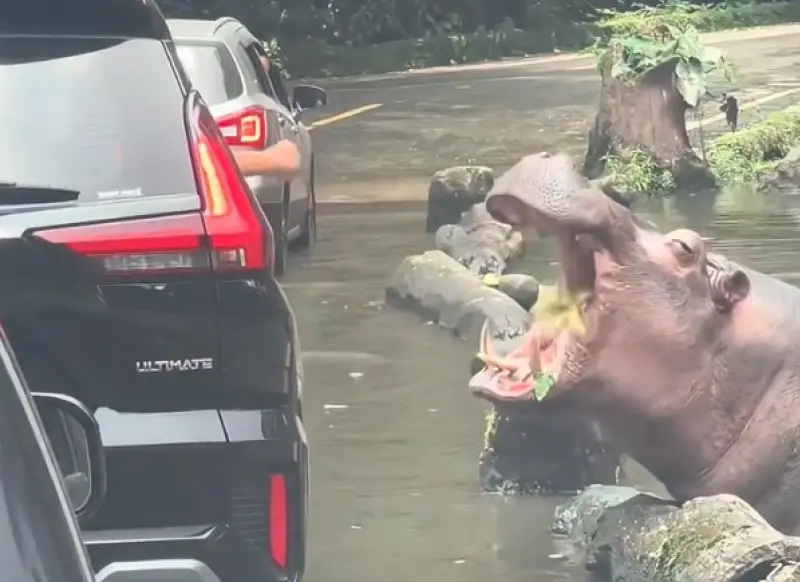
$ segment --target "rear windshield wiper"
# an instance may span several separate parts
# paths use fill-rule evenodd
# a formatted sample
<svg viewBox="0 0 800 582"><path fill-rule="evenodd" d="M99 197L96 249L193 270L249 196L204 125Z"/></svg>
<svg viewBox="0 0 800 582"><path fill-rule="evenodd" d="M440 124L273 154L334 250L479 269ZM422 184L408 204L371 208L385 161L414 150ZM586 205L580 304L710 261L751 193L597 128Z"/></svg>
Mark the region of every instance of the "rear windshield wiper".
<svg viewBox="0 0 800 582"><path fill-rule="evenodd" d="M73 202L77 200L80 195L80 191L64 188L54 187L45 185L29 184L7 181L0 181L0 206L36 205L45 204L55 204Z"/></svg>

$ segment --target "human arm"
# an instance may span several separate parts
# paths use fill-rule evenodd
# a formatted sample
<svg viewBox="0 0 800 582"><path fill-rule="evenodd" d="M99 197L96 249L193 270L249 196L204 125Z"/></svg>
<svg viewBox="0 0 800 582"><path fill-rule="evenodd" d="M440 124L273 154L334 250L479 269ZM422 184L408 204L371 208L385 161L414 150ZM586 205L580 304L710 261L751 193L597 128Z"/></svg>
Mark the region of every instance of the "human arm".
<svg viewBox="0 0 800 582"><path fill-rule="evenodd" d="M275 175L290 177L298 171L300 166L300 155L296 144L290 140L282 140L263 151L258 151L232 148L233 155L242 172L245 176L262 175Z"/></svg>

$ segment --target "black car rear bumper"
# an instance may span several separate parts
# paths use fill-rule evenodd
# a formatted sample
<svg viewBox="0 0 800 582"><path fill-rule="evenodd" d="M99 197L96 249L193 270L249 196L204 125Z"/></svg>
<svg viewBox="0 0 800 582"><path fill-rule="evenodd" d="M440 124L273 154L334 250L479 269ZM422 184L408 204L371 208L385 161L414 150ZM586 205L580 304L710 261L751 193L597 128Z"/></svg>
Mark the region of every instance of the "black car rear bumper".
<svg viewBox="0 0 800 582"><path fill-rule="evenodd" d="M97 573L115 563L113 572L135 567L134 562L166 560L194 560L207 567L223 582L275 582L300 579L304 570L308 497L308 450L302 421L288 410L226 411L187 413L148 415L124 415L112 424L118 428L124 425L127 444L113 438L106 442L107 431L103 431L110 480L106 504L84 534L94 568ZM187 425L194 426L195 441L187 437ZM113 420L99 415L102 428ZM203 439L198 424L205 428Z"/></svg>
<svg viewBox="0 0 800 582"><path fill-rule="evenodd" d="M287 575L275 570L269 571L266 565L253 563L243 546L228 526L222 525L198 525L200 526L134 530L111 530L99 532L87 532L84 536L95 570L109 572L124 570L127 565L137 565L147 562L183 560L192 560L206 566L220 582L238 582L268 580L281 581L289 579Z"/></svg>
<svg viewBox="0 0 800 582"><path fill-rule="evenodd" d="M133 562L117 562L111 564L98 573L95 578L96 582L220 582L219 578L206 564L192 559L168 559L164 560L149 560Z"/></svg>

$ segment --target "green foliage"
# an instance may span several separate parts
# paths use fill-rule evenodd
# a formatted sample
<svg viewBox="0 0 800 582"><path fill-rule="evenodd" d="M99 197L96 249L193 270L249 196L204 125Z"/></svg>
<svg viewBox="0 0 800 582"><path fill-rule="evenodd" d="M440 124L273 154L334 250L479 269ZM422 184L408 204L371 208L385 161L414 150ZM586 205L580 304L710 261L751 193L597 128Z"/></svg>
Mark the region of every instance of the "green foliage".
<svg viewBox="0 0 800 582"><path fill-rule="evenodd" d="M674 3L658 9L647 7L625 14L609 14L597 24L603 32L595 47L599 68L610 73L613 77L633 81L662 65L674 66L678 81L676 86L689 107L696 107L706 95L709 75L717 72L729 80L734 72L720 50L703 44L695 24L699 14L717 10L703 8L683 3Z"/></svg>
<svg viewBox="0 0 800 582"><path fill-rule="evenodd" d="M755 2L731 1L709 4L673 0L648 6L640 5L636 10L621 12L610 10L600 10L601 17L595 24L601 32L601 38L608 39L615 36L640 36L657 38L665 32L665 27L671 27L681 31L692 27L701 32L706 32L775 24L783 22L792 22L800 19L800 6L795 2Z"/></svg>
<svg viewBox="0 0 800 582"><path fill-rule="evenodd" d="M269 41L262 41L261 43L272 66L277 66L283 78L287 79L291 78L287 69L285 55L277 39L273 39Z"/></svg>
<svg viewBox="0 0 800 582"><path fill-rule="evenodd" d="M659 6L644 6L634 11L621 13L611 10L601 10L601 19L595 24L601 30L601 39L611 40L611 38L633 36L667 41L674 37L670 29L684 31L690 28L704 28L703 24L709 19L709 15L721 9L707 7L701 4L693 4L686 2L670 2Z"/></svg>
<svg viewBox="0 0 800 582"><path fill-rule="evenodd" d="M658 166L647 152L636 150L620 155L605 157L605 172L612 177L612 184L626 193L641 194L647 196L654 196L664 194L675 188L675 183L671 172Z"/></svg>
<svg viewBox="0 0 800 582"><path fill-rule="evenodd" d="M394 71L406 68L479 61L553 51L555 47L577 49L591 45L597 35L611 37L611 31L633 26L641 17L640 10L629 14L630 0L566 0L562 2L532 2L528 0L510 0L500 3L488 0L328 0L322 3L315 0L158 0L166 16L185 18L213 18L233 16L243 21L261 39L276 39L282 49L281 67L296 76L348 75ZM660 7L651 10L654 14L669 13L668 20L680 28L687 19L698 31L706 31L800 21L800 1L727 3L712 8L703 7L692 12L687 4L664 3L660 0L643 0L645 4Z"/></svg>
<svg viewBox="0 0 800 582"><path fill-rule="evenodd" d="M765 119L733 133L724 134L713 142L708 153L709 164L713 172L722 182L731 183L750 184L757 181L760 176L774 169L776 162L788 154L791 149L800 143L800 104L774 113Z"/></svg>

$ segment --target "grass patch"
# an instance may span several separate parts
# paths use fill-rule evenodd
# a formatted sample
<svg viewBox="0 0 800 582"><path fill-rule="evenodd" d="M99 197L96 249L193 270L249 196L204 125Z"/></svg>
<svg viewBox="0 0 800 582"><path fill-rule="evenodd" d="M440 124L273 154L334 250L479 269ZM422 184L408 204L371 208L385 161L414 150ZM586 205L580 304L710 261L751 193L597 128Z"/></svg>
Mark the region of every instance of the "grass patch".
<svg viewBox="0 0 800 582"><path fill-rule="evenodd" d="M763 175L773 172L786 155L794 148L800 146L800 105L794 105L771 115L736 132L723 134L711 143L707 155L709 167L719 182L725 186L744 187L749 193ZM675 184L671 173L657 165L646 152L638 150L606 157L606 174L611 176L613 185L625 193L650 196L664 195L674 189Z"/></svg>
<svg viewBox="0 0 800 582"><path fill-rule="evenodd" d="M618 189L627 194L650 196L663 195L675 188L675 182L671 172L658 166L649 154L640 150L635 150L619 155L610 155L605 158L605 171L607 175L611 176L612 184Z"/></svg>
<svg viewBox="0 0 800 582"><path fill-rule="evenodd" d="M711 146L708 153L709 164L716 177L724 183L741 183L748 184L756 182L762 175L773 170L779 161L794 147L800 144L800 105L795 105L774 113L763 120L744 128L737 132L725 134L716 139Z"/></svg>

